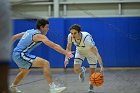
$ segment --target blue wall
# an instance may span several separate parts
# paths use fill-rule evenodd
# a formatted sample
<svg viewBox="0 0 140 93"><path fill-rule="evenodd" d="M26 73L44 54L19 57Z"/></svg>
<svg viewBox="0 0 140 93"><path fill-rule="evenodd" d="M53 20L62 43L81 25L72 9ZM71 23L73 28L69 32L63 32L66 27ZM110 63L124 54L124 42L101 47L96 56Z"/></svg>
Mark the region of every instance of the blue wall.
<svg viewBox="0 0 140 93"><path fill-rule="evenodd" d="M87 31L88 32L92 35L103 61L105 67L136 67L140 66L140 17L125 17L121 18L116 17L112 18L50 18L49 21L50 22L49 31L47 35L48 38L54 42L59 44L64 48L66 48L67 38L68 33L69 35L69 29L70 25L75 24L80 24L82 28L83 31ZM48 47L47 47L43 44L35 50L34 49L33 54L37 55L46 59L50 61L51 67L56 68L62 68L63 66L64 59L64 55L63 55ZM14 34L30 29L35 28L35 20L16 19L18 20L13 20L13 28ZM71 59L69 64L68 67L73 67L73 59ZM11 66L12 68L17 67L15 63L11 61ZM88 64L86 60L85 60L83 65L88 66ZM16 42L15 42L14 46L18 43ZM73 47L74 51L75 47Z"/></svg>

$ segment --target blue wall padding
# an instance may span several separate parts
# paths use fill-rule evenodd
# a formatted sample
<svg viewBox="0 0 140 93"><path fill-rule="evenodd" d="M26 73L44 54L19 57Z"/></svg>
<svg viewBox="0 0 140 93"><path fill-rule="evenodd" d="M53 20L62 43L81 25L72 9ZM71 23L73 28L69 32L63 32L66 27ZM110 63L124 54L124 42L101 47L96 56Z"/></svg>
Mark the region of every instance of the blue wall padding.
<svg viewBox="0 0 140 93"><path fill-rule="evenodd" d="M50 22L49 29L47 36L49 39L58 44L64 48L66 48L67 40L67 36L69 33L69 27L73 24L80 24L82 28L83 31L87 31L88 32L92 35L99 52L102 58L105 67L139 67L140 65L140 17L112 17L110 18L50 18L49 21ZM63 68L64 56L65 55L63 55L48 47L47 47L43 44L35 50L34 49L33 54L37 55L44 58L48 60L53 68ZM13 30L14 34L30 29L35 28L35 20L15 19L17 20L13 20ZM68 67L73 67L73 59L71 59L69 64ZM15 63L13 62L12 61L11 66L12 68L17 67ZM83 63L83 65L87 67L88 65L86 59ZM75 47L73 45L72 50L75 50ZM14 45L14 47L17 43L17 41Z"/></svg>
<svg viewBox="0 0 140 93"><path fill-rule="evenodd" d="M65 40L64 35L64 19L62 18L55 18L57 19L53 18L50 18L49 20L50 24L49 29L50 29L47 36L48 36L49 39L54 42L58 44L62 47L64 48L64 43L65 45L64 38ZM63 61L64 63L64 55L59 53L58 52L54 50L49 48L48 52L47 50L46 53L48 56L48 60L50 61L51 65L51 67L55 67L55 68L59 67L63 67L64 66Z"/></svg>

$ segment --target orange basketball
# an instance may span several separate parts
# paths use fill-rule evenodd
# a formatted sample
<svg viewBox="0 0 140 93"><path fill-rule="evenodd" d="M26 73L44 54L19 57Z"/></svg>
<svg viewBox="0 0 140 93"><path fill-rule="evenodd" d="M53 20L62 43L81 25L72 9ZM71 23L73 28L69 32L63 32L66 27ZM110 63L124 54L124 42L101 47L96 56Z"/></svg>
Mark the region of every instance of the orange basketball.
<svg viewBox="0 0 140 93"><path fill-rule="evenodd" d="M92 85L97 87L103 85L104 81L104 78L103 74L99 73L100 72L97 72L93 73L90 77L90 81Z"/></svg>

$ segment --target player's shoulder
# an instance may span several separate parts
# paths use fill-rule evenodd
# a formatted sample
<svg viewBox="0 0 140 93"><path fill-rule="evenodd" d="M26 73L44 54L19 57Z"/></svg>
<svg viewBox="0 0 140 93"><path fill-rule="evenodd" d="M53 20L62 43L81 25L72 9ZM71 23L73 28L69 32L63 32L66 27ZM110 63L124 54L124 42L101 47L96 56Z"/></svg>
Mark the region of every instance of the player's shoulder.
<svg viewBox="0 0 140 93"><path fill-rule="evenodd" d="M28 32L35 31L35 29L29 29L25 32Z"/></svg>
<svg viewBox="0 0 140 93"><path fill-rule="evenodd" d="M71 37L71 33L70 34L69 32L68 37Z"/></svg>
<svg viewBox="0 0 140 93"><path fill-rule="evenodd" d="M37 29L30 29L26 31L27 33L35 35L36 34L41 34L41 32Z"/></svg>
<svg viewBox="0 0 140 93"><path fill-rule="evenodd" d="M89 35L91 34L85 31L80 32L84 35Z"/></svg>

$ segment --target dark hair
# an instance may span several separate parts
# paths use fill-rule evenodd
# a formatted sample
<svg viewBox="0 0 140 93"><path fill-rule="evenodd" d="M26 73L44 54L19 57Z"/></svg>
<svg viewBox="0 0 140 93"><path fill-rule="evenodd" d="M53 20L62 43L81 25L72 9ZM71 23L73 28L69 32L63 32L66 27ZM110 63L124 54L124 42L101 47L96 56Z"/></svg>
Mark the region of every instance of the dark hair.
<svg viewBox="0 0 140 93"><path fill-rule="evenodd" d="M36 23L36 28L39 29L40 29L40 26L44 27L46 24L49 24L49 21L46 19L38 19Z"/></svg>
<svg viewBox="0 0 140 93"><path fill-rule="evenodd" d="M74 29L78 31L78 34L81 30L81 26L77 24L75 24L71 26L70 29L70 30Z"/></svg>

